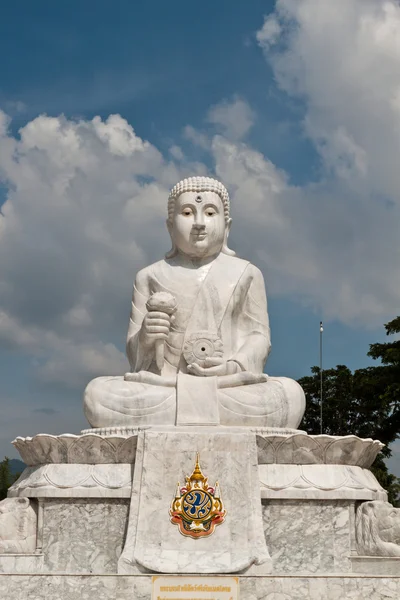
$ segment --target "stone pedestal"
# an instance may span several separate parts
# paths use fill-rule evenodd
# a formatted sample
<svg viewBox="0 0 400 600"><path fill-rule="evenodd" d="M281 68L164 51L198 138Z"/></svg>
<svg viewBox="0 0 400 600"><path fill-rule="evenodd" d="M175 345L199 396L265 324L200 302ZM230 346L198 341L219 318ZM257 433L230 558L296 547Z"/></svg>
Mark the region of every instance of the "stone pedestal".
<svg viewBox="0 0 400 600"><path fill-rule="evenodd" d="M36 551L28 554L0 554L0 597L58 599L91 598L150 599L152 572L184 573L231 573L239 570L241 598L270 600L368 598L400 598L399 559L358 555L355 533L355 515L358 506L365 501L386 500L386 494L368 468L381 448L381 443L354 437L309 436L300 431L192 427L187 429L168 428L125 430L120 429L61 436L39 435L32 438L17 438L15 443L28 467L9 491L10 498L28 497L37 515ZM178 480L191 473L196 452L200 452L200 458L205 475L218 480L228 516L209 538L197 540L183 537L170 521L169 510ZM45 597L37 591L46 588Z"/></svg>

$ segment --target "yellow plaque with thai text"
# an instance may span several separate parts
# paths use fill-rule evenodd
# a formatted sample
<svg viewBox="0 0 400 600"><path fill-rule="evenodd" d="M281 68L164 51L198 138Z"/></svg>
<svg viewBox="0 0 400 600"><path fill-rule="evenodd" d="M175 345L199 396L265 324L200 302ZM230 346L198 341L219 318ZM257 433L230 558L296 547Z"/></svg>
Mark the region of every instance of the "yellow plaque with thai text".
<svg viewBox="0 0 400 600"><path fill-rule="evenodd" d="M239 578L230 576L165 576L161 575L152 577L152 600L239 600Z"/></svg>

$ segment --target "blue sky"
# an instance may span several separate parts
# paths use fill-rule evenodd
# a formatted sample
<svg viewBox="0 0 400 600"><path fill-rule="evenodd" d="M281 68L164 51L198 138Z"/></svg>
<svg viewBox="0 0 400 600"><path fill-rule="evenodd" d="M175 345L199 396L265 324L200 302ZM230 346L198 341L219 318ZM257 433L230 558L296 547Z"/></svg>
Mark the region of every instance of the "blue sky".
<svg viewBox="0 0 400 600"><path fill-rule="evenodd" d="M25 1L4 4L0 26L1 80L0 200L4 216L0 232L0 344L3 420L0 430L0 454L16 455L8 443L16 435L80 430L86 425L81 410L81 394L86 381L97 375L120 371L134 271L161 256L169 241L162 225L168 188L179 178L199 171L220 177L232 192L233 228L231 246L261 267L267 283L273 347L266 371L272 374L301 377L318 361L320 319L324 319L324 367L346 364L353 369L371 364L366 355L370 343L385 340L383 324L399 313L398 267L399 177L395 158L398 154L400 59L395 33L400 23L400 9L396 1L360 0L338 1L334 12L330 0L293 0L238 2L205 0L195 8L189 2L75 2ZM400 475L399 460L391 463Z"/></svg>

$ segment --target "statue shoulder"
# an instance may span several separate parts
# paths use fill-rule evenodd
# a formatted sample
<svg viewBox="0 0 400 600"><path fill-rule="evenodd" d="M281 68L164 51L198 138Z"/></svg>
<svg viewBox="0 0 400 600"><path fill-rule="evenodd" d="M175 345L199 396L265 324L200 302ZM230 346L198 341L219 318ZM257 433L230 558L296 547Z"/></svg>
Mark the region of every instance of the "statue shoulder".
<svg viewBox="0 0 400 600"><path fill-rule="evenodd" d="M137 272L135 279L135 283L136 287L146 287L153 276L163 268L165 267L165 260L161 260L145 267Z"/></svg>
<svg viewBox="0 0 400 600"><path fill-rule="evenodd" d="M243 275L244 277L264 282L263 274L260 269L250 262L244 259L232 256L227 256L224 258L228 259L228 263L237 265L243 268ZM229 267L229 264L226 265Z"/></svg>

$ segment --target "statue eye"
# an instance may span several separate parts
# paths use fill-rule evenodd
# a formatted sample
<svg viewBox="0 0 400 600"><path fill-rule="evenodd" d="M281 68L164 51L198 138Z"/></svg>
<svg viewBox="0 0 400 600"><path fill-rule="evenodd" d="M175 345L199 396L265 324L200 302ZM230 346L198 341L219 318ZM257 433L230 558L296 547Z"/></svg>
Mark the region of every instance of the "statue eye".
<svg viewBox="0 0 400 600"><path fill-rule="evenodd" d="M207 216L211 217L215 215L216 213L215 209L211 208L207 208L206 213Z"/></svg>
<svg viewBox="0 0 400 600"><path fill-rule="evenodd" d="M183 215L186 216L191 216L192 214L192 210L189 208L185 208L182 212Z"/></svg>

